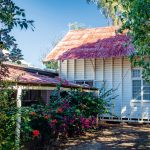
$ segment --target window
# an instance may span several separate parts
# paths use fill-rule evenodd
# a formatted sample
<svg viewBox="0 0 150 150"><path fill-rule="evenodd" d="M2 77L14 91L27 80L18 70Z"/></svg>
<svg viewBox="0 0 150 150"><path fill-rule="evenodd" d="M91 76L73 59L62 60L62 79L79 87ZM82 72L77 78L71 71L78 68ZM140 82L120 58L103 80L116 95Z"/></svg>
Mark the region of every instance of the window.
<svg viewBox="0 0 150 150"><path fill-rule="evenodd" d="M93 87L94 85L92 80L76 80L75 83L78 84L86 86Z"/></svg>
<svg viewBox="0 0 150 150"><path fill-rule="evenodd" d="M141 76L141 70L139 69L133 69L132 72L132 77L135 78L140 78Z"/></svg>
<svg viewBox="0 0 150 150"><path fill-rule="evenodd" d="M142 79L142 70L140 69L132 69L132 95L133 99L138 100L150 100L150 83L147 82Z"/></svg>
<svg viewBox="0 0 150 150"><path fill-rule="evenodd" d="M22 100L24 106L29 106L33 104L37 104L42 98L41 97L41 91L39 90L24 90Z"/></svg>
<svg viewBox="0 0 150 150"><path fill-rule="evenodd" d="M146 100L150 100L150 83L149 83L145 81L143 81L143 99Z"/></svg>
<svg viewBox="0 0 150 150"><path fill-rule="evenodd" d="M141 80L133 80L132 82L132 86L133 90L132 88L133 94L133 99L140 100L141 98Z"/></svg>

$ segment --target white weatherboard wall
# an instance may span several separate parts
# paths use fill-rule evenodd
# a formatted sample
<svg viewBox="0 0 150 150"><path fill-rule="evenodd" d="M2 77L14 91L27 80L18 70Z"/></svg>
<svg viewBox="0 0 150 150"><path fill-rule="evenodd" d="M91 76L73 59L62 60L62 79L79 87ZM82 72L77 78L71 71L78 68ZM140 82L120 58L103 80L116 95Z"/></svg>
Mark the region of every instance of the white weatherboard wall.
<svg viewBox="0 0 150 150"><path fill-rule="evenodd" d="M85 70L84 77L85 80L93 80L94 79L94 75L95 71L94 72L95 68L95 64L94 59L85 59L84 62L84 66Z"/></svg>
<svg viewBox="0 0 150 150"><path fill-rule="evenodd" d="M67 78L69 81L73 81L75 77L74 71L75 69L75 61L73 60L69 60L68 63L67 75L68 73Z"/></svg>
<svg viewBox="0 0 150 150"><path fill-rule="evenodd" d="M146 103L139 101L133 101L132 98L132 85L131 68L131 64L128 59L128 58L123 57L120 57L116 58L109 58L105 59L101 58L93 59L82 59L72 60L74 59L62 61L60 63L60 75L61 77L70 81L85 80L90 80L94 81L94 85L98 88L99 88L104 84L107 90L108 89L116 89L114 93L114 95L118 95L117 96L114 101L113 99L112 101L113 105L110 109L111 113L115 116L106 115L111 119L116 118L116 117L120 120L127 118L124 120L130 121L132 117L133 118L141 119L150 119L150 102L146 102Z"/></svg>
<svg viewBox="0 0 150 150"><path fill-rule="evenodd" d="M103 62L104 60L103 66L104 64L103 75L103 79L105 84L105 88L109 90L113 88L113 83L112 85L113 79L113 75L112 77L113 73L112 64L112 59L104 59ZM111 113L113 113L113 111L114 107L110 107L112 108L109 108ZM112 117L109 115L105 115L105 117ZM112 104L112 102L109 103Z"/></svg>
<svg viewBox="0 0 150 150"><path fill-rule="evenodd" d="M122 72L123 68L121 67L123 66L122 63L122 58L117 58L113 59L113 87L115 90L114 95L116 95L117 96L114 101L114 110L113 114L116 115L117 113L117 117L121 117L121 113L122 101L123 92L122 89L123 91L122 84L122 78L123 80Z"/></svg>
<svg viewBox="0 0 150 150"><path fill-rule="evenodd" d="M75 67L74 65L75 71L74 69L75 73L75 77L73 81L76 80L84 80L84 59L79 59L75 60ZM69 59L68 61L70 61ZM68 71L69 73L69 70Z"/></svg>
<svg viewBox="0 0 150 150"><path fill-rule="evenodd" d="M104 67L104 63L103 59L95 59L95 85L97 88L101 88L103 86L104 72L103 71Z"/></svg>
<svg viewBox="0 0 150 150"><path fill-rule="evenodd" d="M122 97L123 98L122 101L122 117L125 117L130 118L131 116L130 117L131 113L131 107L130 105L132 97L132 86L131 71L131 65L128 59L126 58L125 60L125 58L121 61L123 61L123 82L122 86L123 90Z"/></svg>
<svg viewBox="0 0 150 150"><path fill-rule="evenodd" d="M68 65L67 60L63 60L65 61L61 61L60 66L60 74L61 78L65 79L69 78L67 77L68 75L67 76L68 69Z"/></svg>

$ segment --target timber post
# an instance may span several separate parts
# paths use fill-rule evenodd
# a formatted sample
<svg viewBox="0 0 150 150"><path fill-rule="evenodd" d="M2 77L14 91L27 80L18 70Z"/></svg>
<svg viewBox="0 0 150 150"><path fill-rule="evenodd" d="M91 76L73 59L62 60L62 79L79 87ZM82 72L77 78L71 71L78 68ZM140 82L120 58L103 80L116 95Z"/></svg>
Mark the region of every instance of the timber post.
<svg viewBox="0 0 150 150"><path fill-rule="evenodd" d="M21 121L21 103L22 89L23 88L19 87L17 89L17 96L16 101L17 111L16 126L16 133L15 146L16 150L19 150L20 148L20 135Z"/></svg>

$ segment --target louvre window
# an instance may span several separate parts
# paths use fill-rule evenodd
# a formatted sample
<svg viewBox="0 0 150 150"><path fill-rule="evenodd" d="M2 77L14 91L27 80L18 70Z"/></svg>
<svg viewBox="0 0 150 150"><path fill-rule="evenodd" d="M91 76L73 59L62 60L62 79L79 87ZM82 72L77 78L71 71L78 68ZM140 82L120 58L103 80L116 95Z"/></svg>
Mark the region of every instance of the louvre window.
<svg viewBox="0 0 150 150"><path fill-rule="evenodd" d="M147 82L142 79L142 77L141 73L142 75L141 71L142 73L141 69L133 69L132 72L132 93L133 99L138 100L150 100L150 83Z"/></svg>
<svg viewBox="0 0 150 150"><path fill-rule="evenodd" d="M150 83L149 83L145 81L143 81L143 99L146 100L150 100Z"/></svg>
<svg viewBox="0 0 150 150"><path fill-rule="evenodd" d="M141 80L133 80L132 83L133 99L140 100L141 100Z"/></svg>

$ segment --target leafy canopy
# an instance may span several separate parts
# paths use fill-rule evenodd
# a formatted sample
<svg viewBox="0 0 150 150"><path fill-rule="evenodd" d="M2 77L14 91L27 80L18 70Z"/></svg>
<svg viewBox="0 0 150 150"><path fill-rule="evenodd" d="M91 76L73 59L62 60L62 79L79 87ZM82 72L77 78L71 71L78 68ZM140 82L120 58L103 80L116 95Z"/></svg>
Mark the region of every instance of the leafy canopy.
<svg viewBox="0 0 150 150"><path fill-rule="evenodd" d="M23 59L23 57L21 53L21 50L17 48L16 39L10 34L11 30L15 27L19 27L22 29L26 29L30 26L32 30L34 29L33 22L33 20L28 20L26 19L25 10L20 8L21 7L16 6L16 4L11 0L0 0L0 60L3 61L9 60L16 61ZM10 53L6 58L2 52L3 49L9 50L10 52ZM16 58L13 57L17 56L16 57ZM15 54L17 55L14 55Z"/></svg>
<svg viewBox="0 0 150 150"><path fill-rule="evenodd" d="M15 38L10 34L12 30L15 26L18 27L18 26L22 29L26 29L30 26L32 30L34 28L32 20L27 20L25 15L25 11L17 6L15 4L12 0L0 0L0 119L1 117L0 126L0 149L16 149L15 146L15 130L16 126L17 112L18 114L15 104L16 102L14 98L16 95L15 91L11 85L10 85L6 82L2 81L3 77L9 75L8 68L2 62L7 60L11 60L15 62L20 60L24 58L23 57L20 49L18 49ZM9 50L11 54L4 54L3 50Z"/></svg>
<svg viewBox="0 0 150 150"><path fill-rule="evenodd" d="M103 14L108 18L112 18L111 19L113 25L118 25L121 27L120 31L127 30L129 35L130 35L135 48L135 52L130 58L131 61L134 66L138 66L142 68L143 68L143 76L146 80L150 81L150 43L149 45L150 37L150 0L87 0L88 3L92 3L96 4L98 8L102 10Z"/></svg>

